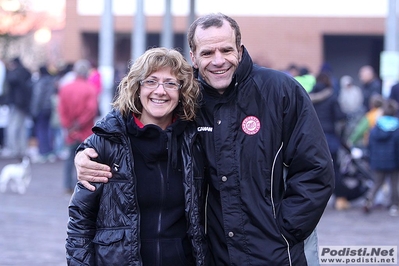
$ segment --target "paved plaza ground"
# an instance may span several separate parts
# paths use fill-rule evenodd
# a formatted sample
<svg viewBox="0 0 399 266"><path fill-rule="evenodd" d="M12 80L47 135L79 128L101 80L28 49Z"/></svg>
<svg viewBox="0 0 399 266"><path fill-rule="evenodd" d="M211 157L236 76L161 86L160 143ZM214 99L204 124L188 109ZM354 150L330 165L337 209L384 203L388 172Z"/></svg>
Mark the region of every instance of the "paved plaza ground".
<svg viewBox="0 0 399 266"><path fill-rule="evenodd" d="M0 266L57 266L66 265L64 244L66 236L67 208L70 196L64 192L62 184L62 174L63 160L52 163L40 164L32 164L32 171L33 177L27 192L21 195L8 191L0 194ZM320 246L399 246L399 217L390 217L386 209L380 208L367 215L363 213L359 203L355 202L353 207L349 210L339 212L333 209L330 203L318 226L318 237ZM0 159L0 170L4 165L16 161L9 159Z"/></svg>

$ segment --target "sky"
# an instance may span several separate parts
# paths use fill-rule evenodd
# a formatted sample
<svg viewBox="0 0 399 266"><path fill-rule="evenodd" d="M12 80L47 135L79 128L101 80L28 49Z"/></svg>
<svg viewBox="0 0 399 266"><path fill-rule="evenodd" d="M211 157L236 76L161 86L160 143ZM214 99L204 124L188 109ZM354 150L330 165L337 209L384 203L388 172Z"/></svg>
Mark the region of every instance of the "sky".
<svg viewBox="0 0 399 266"><path fill-rule="evenodd" d="M386 16L389 0L277 0L201 0L196 0L196 8L197 14L203 14L213 12L221 12L229 15L278 16L357 16L377 17ZM102 9L102 1L94 0L78 0L79 12L82 14L100 14ZM131 15L135 12L136 6L136 1L132 0L114 0L114 10L117 14L126 15ZM144 7L145 13L149 15L162 15L165 7L165 0L144 0ZM183 15L188 14L190 0L171 0L172 6L172 13L178 15ZM94 1L99 4L93 5Z"/></svg>
<svg viewBox="0 0 399 266"><path fill-rule="evenodd" d="M196 8L197 14L203 14L213 12L221 12L230 15L276 16L345 16L360 17L364 16L369 17L386 17L390 0L277 0L196 0ZM83 15L97 15L101 14L103 7L103 0L78 0L78 12ZM54 14L62 11L66 0L30 0L36 10L46 10ZM121 15L131 15L135 13L136 7L136 0L113 0L114 4L114 13ZM165 0L144 0L144 10L147 15L162 15L165 7ZM190 0L171 0L172 6L172 13L176 15L184 15L188 14Z"/></svg>

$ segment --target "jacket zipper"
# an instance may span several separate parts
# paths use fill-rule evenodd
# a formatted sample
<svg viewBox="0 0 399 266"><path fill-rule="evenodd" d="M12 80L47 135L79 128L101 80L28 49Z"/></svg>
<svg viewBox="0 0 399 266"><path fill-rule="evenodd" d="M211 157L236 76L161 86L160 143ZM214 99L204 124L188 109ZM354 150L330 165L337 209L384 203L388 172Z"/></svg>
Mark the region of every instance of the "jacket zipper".
<svg viewBox="0 0 399 266"><path fill-rule="evenodd" d="M137 200L138 198L137 193L137 189L133 189L135 190L133 191L137 204L137 233L137 240L138 252L138 256L140 263L142 263L141 252L141 245L140 226L141 220L140 211L140 207ZM129 138L124 138L124 137L121 133L121 138L123 143L124 141L127 148L128 146L129 152L131 154L129 154L132 161L132 175L134 186L136 188L137 188L137 180L136 182L137 177L135 172L134 169L134 158L132 149L132 145Z"/></svg>
<svg viewBox="0 0 399 266"><path fill-rule="evenodd" d="M158 217L157 233L158 237L156 249L156 265L161 265L161 259L160 261L161 255L160 239L159 237L161 232L162 218L162 210L164 201L165 193L165 179L161 169L160 163L158 161L157 166L160 174L161 180L161 188L160 203L160 207Z"/></svg>

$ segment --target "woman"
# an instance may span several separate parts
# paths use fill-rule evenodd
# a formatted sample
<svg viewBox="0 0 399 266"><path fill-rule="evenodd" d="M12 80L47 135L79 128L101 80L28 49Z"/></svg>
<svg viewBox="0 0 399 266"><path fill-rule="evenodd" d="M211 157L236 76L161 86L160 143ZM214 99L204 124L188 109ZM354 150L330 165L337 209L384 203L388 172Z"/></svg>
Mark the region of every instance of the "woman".
<svg viewBox="0 0 399 266"><path fill-rule="evenodd" d="M350 206L349 202L345 193L345 188L342 183L342 178L339 170L338 159L338 152L341 145L341 133L346 121L346 117L340 107L336 96L333 92L333 85L328 74L324 72L320 72L316 78L316 83L310 95L312 101L326 138L333 161L335 173L335 188L334 192L335 198L335 210L344 210L349 208Z"/></svg>
<svg viewBox="0 0 399 266"><path fill-rule="evenodd" d="M66 245L68 265L206 265L206 251L204 227L204 206L203 179L204 163L194 121L199 88L194 78L191 67L178 51L161 48L154 48L149 50L136 60L118 86L118 94L113 104L114 109L93 128L94 133L81 145L81 149L90 147L95 149L99 155L97 161L110 165L114 178L106 184L96 183L96 191L89 191L79 183L76 187L69 206L68 236Z"/></svg>
<svg viewBox="0 0 399 266"><path fill-rule="evenodd" d="M349 136L354 129L356 125L364 114L365 114L365 110L363 106L363 94L361 88L357 86L353 83L353 78L348 75L343 75L340 80L340 91L338 97L338 101L342 111L344 112L347 118L347 123L344 132L344 137L343 135L344 140L347 140Z"/></svg>

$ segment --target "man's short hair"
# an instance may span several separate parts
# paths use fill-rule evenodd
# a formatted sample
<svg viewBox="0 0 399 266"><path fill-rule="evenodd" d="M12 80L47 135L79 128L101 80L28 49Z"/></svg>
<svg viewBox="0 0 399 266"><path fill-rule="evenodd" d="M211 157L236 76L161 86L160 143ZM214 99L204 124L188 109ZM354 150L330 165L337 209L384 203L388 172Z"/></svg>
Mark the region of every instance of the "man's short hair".
<svg viewBox="0 0 399 266"><path fill-rule="evenodd" d="M89 61L85 59L83 59L76 61L76 63L74 65L73 70L76 74L76 75L80 77L87 78L91 67L91 65Z"/></svg>
<svg viewBox="0 0 399 266"><path fill-rule="evenodd" d="M199 27L205 30L211 27L215 27L219 28L223 26L224 21L227 21L231 27L234 31L236 40L236 44L238 51L241 45L241 33L240 28L237 22L232 18L228 16L221 13L210 13L212 14L205 15L196 19L190 26L187 35L189 46L192 52L195 52L197 47L194 39L195 31Z"/></svg>

